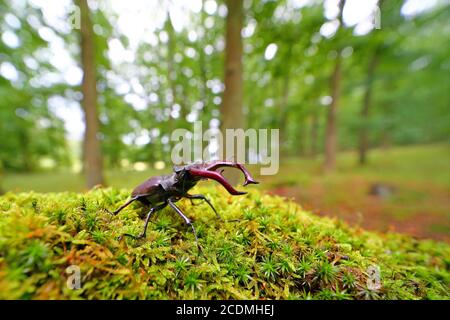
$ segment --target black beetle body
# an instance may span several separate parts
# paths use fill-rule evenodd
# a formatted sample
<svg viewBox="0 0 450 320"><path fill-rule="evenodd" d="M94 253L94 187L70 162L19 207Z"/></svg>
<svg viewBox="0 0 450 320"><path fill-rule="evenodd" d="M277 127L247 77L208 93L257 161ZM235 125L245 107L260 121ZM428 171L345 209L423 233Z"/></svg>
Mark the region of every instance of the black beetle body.
<svg viewBox="0 0 450 320"><path fill-rule="evenodd" d="M220 217L211 203L205 196L200 194L194 195L188 194L188 191L196 185L201 179L212 179L218 182L232 195L241 195L247 193L236 190L217 170L222 167L233 167L242 171L245 176L244 186L248 184L257 184L258 182L254 180L250 174L242 164L225 161L216 161L211 163L207 163L193 164L181 167L175 167L173 174L152 177L145 181L134 189L129 200L115 211L112 214L116 215L123 209L136 200L146 205L151 207L146 219L143 232L138 237L128 234L124 234L137 239L145 237L148 224L150 218L153 213L169 205L177 212L192 229L197 242L198 241L195 229L191 221L174 203L182 198L199 199L206 201L220 220Z"/></svg>

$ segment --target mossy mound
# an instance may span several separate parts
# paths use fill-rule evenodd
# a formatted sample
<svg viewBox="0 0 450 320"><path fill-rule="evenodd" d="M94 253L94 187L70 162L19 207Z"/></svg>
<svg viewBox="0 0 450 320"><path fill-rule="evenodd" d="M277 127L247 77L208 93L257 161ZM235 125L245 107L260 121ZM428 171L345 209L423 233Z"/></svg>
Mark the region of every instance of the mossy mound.
<svg viewBox="0 0 450 320"><path fill-rule="evenodd" d="M157 213L149 226L146 238L141 240L126 238L119 241L118 237L124 233L138 234L142 229L146 209L137 205L131 205L116 216L112 216L103 209L115 209L126 200L129 194L129 190L97 189L84 194L72 193L45 194L29 193L16 194L10 193L0 197L0 298L19 299L247 299L448 299L450 291L450 248L448 244L429 241L419 241L406 236L392 234L384 235L351 228L339 221L315 216L288 200L254 191L245 196L232 197L220 188L197 188L197 192L206 194L225 220L241 219L237 222L220 222L206 203L191 204L189 200L181 200L178 204L194 222L204 254L199 254L191 229L169 207ZM81 288L73 290L68 287L67 281L70 276L65 269L72 265L79 267ZM377 269L381 272L379 283L377 279Z"/></svg>

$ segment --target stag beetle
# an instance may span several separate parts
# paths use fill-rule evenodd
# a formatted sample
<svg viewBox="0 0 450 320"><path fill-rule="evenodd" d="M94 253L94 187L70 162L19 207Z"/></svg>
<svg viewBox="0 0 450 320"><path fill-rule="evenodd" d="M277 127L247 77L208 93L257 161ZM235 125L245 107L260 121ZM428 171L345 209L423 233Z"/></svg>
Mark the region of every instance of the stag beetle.
<svg viewBox="0 0 450 320"><path fill-rule="evenodd" d="M136 200L151 208L146 217L143 231L140 235L136 236L128 234L123 234L132 238L139 239L145 237L149 220L153 213L164 208L168 205L174 209L183 219L187 225L191 227L198 246L198 240L196 231L190 219L174 203L182 198L195 199L205 200L215 213L218 218L222 220L208 198L201 194L192 195L187 192L196 185L201 180L208 179L212 179L218 182L232 195L243 195L247 192L238 191L223 177L222 172L217 172L216 170L223 167L233 167L238 169L243 172L245 179L243 186L250 184L258 184L247 170L242 164L228 161L216 161L208 163L202 163L192 164L180 167L174 167L173 173L169 175L157 176L150 178L138 186L132 191L131 198L124 204L111 214L115 215Z"/></svg>

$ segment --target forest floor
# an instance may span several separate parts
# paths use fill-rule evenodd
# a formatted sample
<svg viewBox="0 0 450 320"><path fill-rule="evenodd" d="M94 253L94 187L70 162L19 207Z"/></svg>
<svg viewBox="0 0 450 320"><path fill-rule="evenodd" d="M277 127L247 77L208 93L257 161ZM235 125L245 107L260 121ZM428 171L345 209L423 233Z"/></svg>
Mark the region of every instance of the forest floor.
<svg viewBox="0 0 450 320"><path fill-rule="evenodd" d="M320 215L339 217L351 225L357 225L369 230L392 231L409 234L421 238L430 238L450 242L450 149L448 145L409 147L386 150L375 150L370 156L369 163L364 167L356 165L356 153L344 153L339 157L337 173L324 175L321 171L321 161L308 160L291 161L283 164L277 177L266 177L262 180L264 187L272 193L294 199L305 208Z"/></svg>
<svg viewBox="0 0 450 320"><path fill-rule="evenodd" d="M314 159L308 158L288 158L284 160L277 175L257 177L262 182L257 188L268 190L270 193L292 198L306 209L320 215L340 218L354 226L360 226L369 230L390 231L405 233L421 238L430 238L450 242L450 147L443 145L400 147L383 150L374 150L370 153L368 165L362 166L357 165L357 155L353 152L343 152L339 155L337 169L335 173L325 175L321 170L322 159L318 157ZM83 177L78 174L59 171L28 174L6 174L1 184L5 190L14 191L58 192L65 191L83 191ZM150 170L140 171L126 171L110 170L106 172L108 184L117 188L132 188L149 176L168 172L169 167L162 171Z"/></svg>
<svg viewBox="0 0 450 320"><path fill-rule="evenodd" d="M136 235L142 231L146 208L133 204L114 216L104 210L115 208L129 197L130 189L97 188L85 193L11 193L0 196L0 299L273 299L448 299L450 295L450 245L444 242L414 239L408 236L392 233L383 234L350 227L339 220L315 215L283 197L272 196L249 187L247 195L239 197L230 196L221 186L197 186L193 192L205 194L220 213L226 222L218 220L204 202L193 205L186 199L176 203L194 222L198 238L198 248L191 229L169 208L164 209L152 218L145 238L135 240L129 237L122 237L124 233Z"/></svg>

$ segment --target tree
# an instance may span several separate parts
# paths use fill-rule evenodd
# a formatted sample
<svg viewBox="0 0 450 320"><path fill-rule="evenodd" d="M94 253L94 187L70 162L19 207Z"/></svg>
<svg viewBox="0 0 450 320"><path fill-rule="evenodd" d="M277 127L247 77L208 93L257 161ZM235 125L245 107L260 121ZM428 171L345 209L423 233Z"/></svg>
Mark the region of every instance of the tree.
<svg viewBox="0 0 450 320"><path fill-rule="evenodd" d="M242 42L241 33L243 22L243 0L228 0L226 3L228 11L226 22L226 34L224 79L225 87L221 109L222 120L221 128L225 138L225 129L244 129L243 98L243 77L242 54ZM236 184L238 180L239 175L233 172L227 176L231 183Z"/></svg>
<svg viewBox="0 0 450 320"><path fill-rule="evenodd" d="M49 159L53 161L55 167L67 166L70 162L67 144L65 138L64 124L50 109L48 102L51 97L59 95L68 87L60 82L56 82L49 86L47 82L42 80L47 74L57 72L56 68L50 63L44 59L39 59L39 55L44 55L50 53L49 44L38 32L38 26L45 25L45 21L42 12L29 3L20 5L15 3L0 1L0 21L5 21L0 26L0 35L10 35L14 41L5 41L6 37L0 38L0 94L2 98L0 102L0 166L6 171L32 171L38 169L42 159ZM10 74L4 72L6 66Z"/></svg>
<svg viewBox="0 0 450 320"><path fill-rule="evenodd" d="M372 97L373 85L375 74L375 70L379 62L380 57L379 54L379 50L375 50L370 60L367 71L367 76L366 80L365 91L361 110L360 115L363 121L368 119L370 114L370 110L372 102ZM359 138L358 152L359 156L359 163L362 165L366 163L366 157L367 151L369 147L368 132L367 126L363 125L360 127Z"/></svg>
<svg viewBox="0 0 450 320"><path fill-rule="evenodd" d="M81 16L81 62L83 70L82 89L83 97L82 101L85 117L85 123L84 148L83 153L87 186L89 189L96 185L104 183L103 174L103 162L100 142L98 137L99 129L97 110L96 66L95 61L95 54L94 37L92 25L89 14L90 14L87 0L78 0Z"/></svg>
<svg viewBox="0 0 450 320"><path fill-rule="evenodd" d="M370 147L369 134L369 123L371 110L373 102L373 90L376 77L376 70L380 62L383 51L387 51L391 48L384 47L383 42L386 40L385 29L392 26L385 26L383 20L383 30L373 30L366 38L365 46L368 50L368 63L366 73L366 77L364 85L364 93L360 113L360 119L361 123L358 135L358 158L359 164L364 165L367 161L367 153ZM388 10L383 10L382 15L381 12L383 8L384 1L380 0L378 4L378 9L382 18L386 15L391 15L399 16L400 7L395 8L398 10L389 10L392 12L385 12Z"/></svg>
<svg viewBox="0 0 450 320"><path fill-rule="evenodd" d="M327 113L325 140L325 158L324 169L327 171L331 171L335 169L336 163L337 141L337 130L336 117L341 95L342 59L341 48L336 48L336 57L335 64L330 83L331 96L332 100ZM340 0L339 3L339 15L338 13L339 28L343 27L343 11L345 0ZM336 37L338 37L337 33Z"/></svg>

